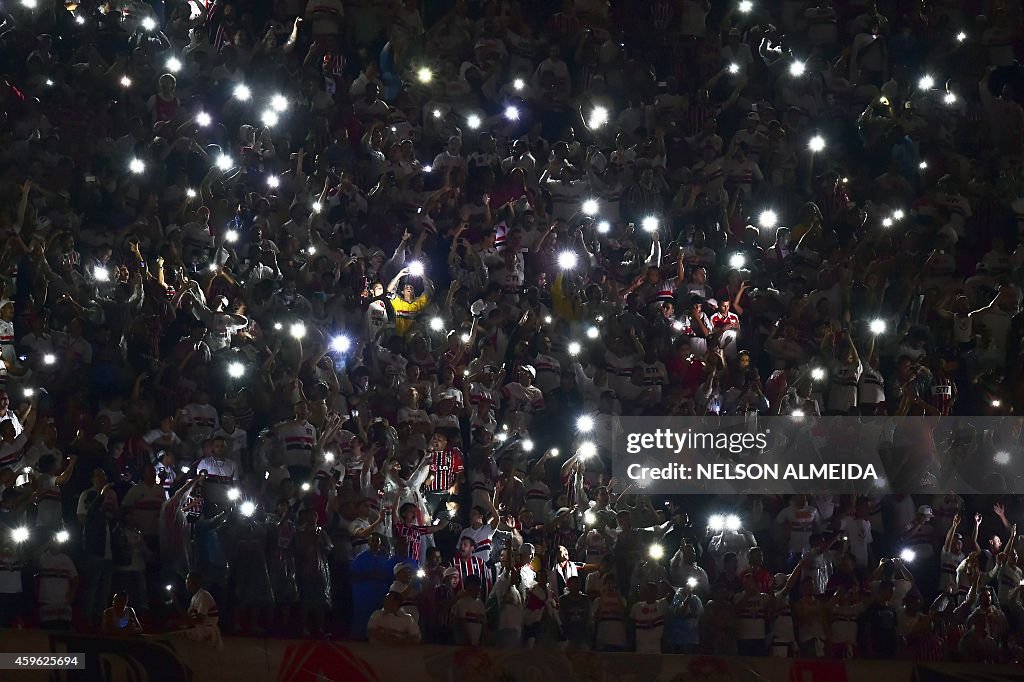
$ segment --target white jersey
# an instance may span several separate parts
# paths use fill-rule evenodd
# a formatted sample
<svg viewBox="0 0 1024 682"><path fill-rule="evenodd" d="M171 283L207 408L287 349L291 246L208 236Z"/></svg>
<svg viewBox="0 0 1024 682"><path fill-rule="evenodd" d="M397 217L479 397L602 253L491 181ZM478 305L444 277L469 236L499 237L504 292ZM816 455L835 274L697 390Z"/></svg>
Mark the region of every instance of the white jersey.
<svg viewBox="0 0 1024 682"><path fill-rule="evenodd" d="M478 529L475 529L470 526L463 529L459 537L459 542L464 537L470 537L476 544L473 556L480 559L486 563L491 558L492 544L492 539L495 531L489 524L485 523Z"/></svg>
<svg viewBox="0 0 1024 682"><path fill-rule="evenodd" d="M184 420L190 442L194 445L198 445L211 436L219 426L219 420L217 411L212 405L191 403L183 407Z"/></svg>
<svg viewBox="0 0 1024 682"><path fill-rule="evenodd" d="M217 459L213 457L205 457L196 462L195 469L197 474L202 471L207 471L207 481L212 483L227 484L237 481L239 477L237 464L233 460L227 459Z"/></svg>
<svg viewBox="0 0 1024 682"><path fill-rule="evenodd" d="M652 602L638 602L632 607L631 616L635 627L636 653L661 654L661 645L664 629L665 616L668 609L668 604L666 598Z"/></svg>
<svg viewBox="0 0 1024 682"><path fill-rule="evenodd" d="M66 554L45 552L40 557L38 563L38 599L40 610L40 620L44 622L49 621L70 621L72 617L71 602L69 595L72 580L78 577L78 573L74 564Z"/></svg>
<svg viewBox="0 0 1024 682"><path fill-rule="evenodd" d="M291 421L280 424L276 430L283 444L284 454L284 465L289 466L300 466L311 467L313 449L317 440L316 429L307 420L300 423Z"/></svg>

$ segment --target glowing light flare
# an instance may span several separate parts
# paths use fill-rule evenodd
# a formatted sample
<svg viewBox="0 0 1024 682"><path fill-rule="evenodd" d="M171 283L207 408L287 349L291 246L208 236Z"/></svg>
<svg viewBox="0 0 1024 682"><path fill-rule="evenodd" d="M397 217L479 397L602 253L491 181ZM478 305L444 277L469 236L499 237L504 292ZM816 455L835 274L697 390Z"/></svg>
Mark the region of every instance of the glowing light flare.
<svg viewBox="0 0 1024 682"><path fill-rule="evenodd" d="M566 251L559 254L557 260L559 268L563 270L571 270L577 267L578 263L578 258L576 254L570 251Z"/></svg>
<svg viewBox="0 0 1024 682"><path fill-rule="evenodd" d="M251 89L245 83L239 83L233 88L232 94L234 98L240 101L248 101L252 95Z"/></svg>
<svg viewBox="0 0 1024 682"><path fill-rule="evenodd" d="M245 375L245 366L240 362L234 361L229 364L227 369L229 377L233 379L239 379Z"/></svg>
<svg viewBox="0 0 1024 682"><path fill-rule="evenodd" d="M809 140L808 147L812 153L818 153L824 150L826 146L825 139L820 135L815 135Z"/></svg>
<svg viewBox="0 0 1024 682"><path fill-rule="evenodd" d="M576 430L581 433L589 433L593 431L595 427L595 420L589 415L582 415L577 419L576 426Z"/></svg>
<svg viewBox="0 0 1024 682"><path fill-rule="evenodd" d="M875 335L880 335L885 333L887 326L886 321L880 318L872 319L869 325L870 332Z"/></svg>
<svg viewBox="0 0 1024 682"><path fill-rule="evenodd" d="M167 70L172 73L178 73L182 70L183 66L181 60L176 57L171 56L166 62L165 65Z"/></svg>
<svg viewBox="0 0 1024 682"><path fill-rule="evenodd" d="M301 339L305 337L307 331L304 323L300 322L296 322L291 325L289 329L289 333L293 338L297 339Z"/></svg>
<svg viewBox="0 0 1024 682"><path fill-rule="evenodd" d="M659 561L663 559L665 554L665 551L663 546L659 544L651 544L648 550L648 554L651 559L655 561Z"/></svg>
<svg viewBox="0 0 1024 682"><path fill-rule="evenodd" d="M424 264L420 261L412 261L408 266L409 274L415 277L422 277L425 272L425 268Z"/></svg>
<svg viewBox="0 0 1024 682"><path fill-rule="evenodd" d="M334 352L341 353L346 353L351 347L351 340L346 335L336 335L331 342L331 348Z"/></svg>

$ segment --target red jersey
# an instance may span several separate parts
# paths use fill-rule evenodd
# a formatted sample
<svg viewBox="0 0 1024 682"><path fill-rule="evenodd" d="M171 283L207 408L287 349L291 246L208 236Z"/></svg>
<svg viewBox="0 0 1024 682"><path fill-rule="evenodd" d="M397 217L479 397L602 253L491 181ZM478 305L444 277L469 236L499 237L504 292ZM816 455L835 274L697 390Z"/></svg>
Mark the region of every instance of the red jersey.
<svg viewBox="0 0 1024 682"><path fill-rule="evenodd" d="M427 488L428 492L445 492L454 486L458 480L459 475L464 472L464 458L459 448L449 448L443 451L432 452L430 467L432 479Z"/></svg>

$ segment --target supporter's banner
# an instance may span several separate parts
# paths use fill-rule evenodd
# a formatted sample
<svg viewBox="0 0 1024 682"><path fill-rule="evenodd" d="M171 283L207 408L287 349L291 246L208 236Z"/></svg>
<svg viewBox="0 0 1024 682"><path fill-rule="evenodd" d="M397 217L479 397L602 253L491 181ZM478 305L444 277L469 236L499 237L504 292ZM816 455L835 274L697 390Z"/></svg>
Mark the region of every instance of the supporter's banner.
<svg viewBox="0 0 1024 682"><path fill-rule="evenodd" d="M924 493L999 494L1024 489L1024 453L1017 444L1024 417L816 417L800 415L765 417L751 416L707 417L651 417L594 419L601 427L578 438L575 452L612 461L613 474L633 491L654 494L849 494Z"/></svg>
<svg viewBox="0 0 1024 682"><path fill-rule="evenodd" d="M854 682L883 679L887 682L922 682L995 680L1024 682L1024 672L1019 667L928 664L919 667L909 661L806 661L789 659L564 652L550 649L510 650L432 646L388 647L357 643L226 638L222 649L182 639L162 637L112 638L37 631L0 630L0 653L77 653L85 656L85 669L69 671L0 671L0 680L11 682L390 682L397 680L416 682Z"/></svg>

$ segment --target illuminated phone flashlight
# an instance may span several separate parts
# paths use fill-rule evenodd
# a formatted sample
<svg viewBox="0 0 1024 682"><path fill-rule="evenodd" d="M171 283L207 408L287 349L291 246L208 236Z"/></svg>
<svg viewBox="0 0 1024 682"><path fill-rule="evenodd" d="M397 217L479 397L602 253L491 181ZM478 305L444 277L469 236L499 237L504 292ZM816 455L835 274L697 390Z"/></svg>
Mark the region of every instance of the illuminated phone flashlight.
<svg viewBox="0 0 1024 682"><path fill-rule="evenodd" d="M26 527L22 526L12 529L11 534L12 540L16 543L22 543L27 541L30 536L30 530Z"/></svg>
<svg viewBox="0 0 1024 682"><path fill-rule="evenodd" d="M957 97L954 93L948 92L944 95L943 99L945 104L950 105L954 105L957 101Z"/></svg>
<svg viewBox="0 0 1024 682"><path fill-rule="evenodd" d="M924 170L928 169L928 165L927 161L922 160L919 164L919 168L920 170Z"/></svg>
<svg viewBox="0 0 1024 682"><path fill-rule="evenodd" d="M346 335L336 335L331 342L331 349L336 352L341 353L347 352L351 346L351 341Z"/></svg>
<svg viewBox="0 0 1024 682"><path fill-rule="evenodd" d="M43 355L43 365L52 365L56 363L57 359L56 355L52 353L47 353Z"/></svg>
<svg viewBox="0 0 1024 682"><path fill-rule="evenodd" d="M323 208L322 203L318 201L316 201L311 205L311 209L313 213L318 214L322 212Z"/></svg>
<svg viewBox="0 0 1024 682"><path fill-rule="evenodd" d="M166 61L165 65L168 71L172 73L176 73L180 72L183 66L182 62L176 57L172 56Z"/></svg>
<svg viewBox="0 0 1024 682"><path fill-rule="evenodd" d="M517 107L513 106L507 106L504 111L504 115L508 120L512 121L516 121L520 118L520 113Z"/></svg>
<svg viewBox="0 0 1024 682"><path fill-rule="evenodd" d="M1010 453L1006 451L1000 451L994 454L993 460L997 465L1005 466L1009 464L1011 459Z"/></svg>
<svg viewBox="0 0 1024 682"><path fill-rule="evenodd" d="M715 514L710 517L708 521L708 528L714 532L720 532L724 530L726 525L726 516L719 514Z"/></svg>
<svg viewBox="0 0 1024 682"><path fill-rule="evenodd" d="M438 109L434 109L432 113L434 119L439 119L442 117L442 112Z"/></svg>
<svg viewBox="0 0 1024 682"><path fill-rule="evenodd" d="M267 177L267 184L269 188L275 189L279 186L280 182L279 178L275 175L271 175Z"/></svg>
<svg viewBox="0 0 1024 682"><path fill-rule="evenodd" d="M596 106L591 113L588 123L589 127L596 129L604 126L609 120L609 113L606 107L600 106Z"/></svg>
<svg viewBox="0 0 1024 682"><path fill-rule="evenodd" d="M424 264L419 261L412 261L408 266L409 274L415 277L423 277L425 270Z"/></svg>
<svg viewBox="0 0 1024 682"><path fill-rule="evenodd" d="M70 538L70 533L66 530L60 530L55 534L54 539L56 542L61 544L66 543Z"/></svg>
<svg viewBox="0 0 1024 682"><path fill-rule="evenodd" d="M270 108L279 113L282 113L289 108L289 100L282 94L278 93L278 94L273 95L270 101Z"/></svg>
<svg viewBox="0 0 1024 682"><path fill-rule="evenodd" d="M552 457L558 457L561 451L557 448L550 448L549 452Z"/></svg>
<svg viewBox="0 0 1024 682"><path fill-rule="evenodd" d="M197 195L196 191L192 188L187 188L186 191L186 197L189 198L195 198Z"/></svg>
<svg viewBox="0 0 1024 682"><path fill-rule="evenodd" d="M104 267L100 266L93 267L93 276L96 281L103 282L109 281L110 277L110 273L108 269Z"/></svg>
<svg viewBox="0 0 1024 682"><path fill-rule="evenodd" d="M821 135L815 135L809 140L808 147L812 153L818 153L824 150L826 146L826 143L824 139Z"/></svg>
<svg viewBox="0 0 1024 682"><path fill-rule="evenodd" d="M814 367L811 371L811 376L812 380L817 381L822 381L825 379L826 375L825 369L820 367Z"/></svg>
<svg viewBox="0 0 1024 682"><path fill-rule="evenodd" d="M583 200L582 207L582 212L588 216L595 216L599 211L599 202L593 198Z"/></svg>
<svg viewBox="0 0 1024 682"><path fill-rule="evenodd" d="M269 480L270 474L270 472L269 471L265 471L265 480Z"/></svg>
<svg viewBox="0 0 1024 682"><path fill-rule="evenodd" d="M904 548L900 553L899 558L905 563L911 563L915 561L916 557L916 552L909 548Z"/></svg>
<svg viewBox="0 0 1024 682"><path fill-rule="evenodd" d="M593 511L588 511L584 512L583 519L584 523L589 526L596 525L597 518Z"/></svg>
<svg viewBox="0 0 1024 682"><path fill-rule="evenodd" d="M236 243L239 238L239 232L233 229L230 229L225 232L225 242L230 243Z"/></svg>
<svg viewBox="0 0 1024 682"><path fill-rule="evenodd" d="M765 229L774 229L778 224L778 218L777 213L773 210L768 209L761 212L758 219L759 226Z"/></svg>
<svg viewBox="0 0 1024 682"><path fill-rule="evenodd" d="M190 469L190 467L186 466L182 466L181 469L182 473L189 473Z"/></svg>
<svg viewBox="0 0 1024 682"><path fill-rule="evenodd" d="M918 88L921 90L930 90L934 88L935 84L935 80L931 75L925 74L919 79L918 84Z"/></svg>
<svg viewBox="0 0 1024 682"><path fill-rule="evenodd" d="M673 330L678 331L682 331L686 328L683 322L679 320L675 320L672 325Z"/></svg>
<svg viewBox="0 0 1024 682"><path fill-rule="evenodd" d="M739 516L734 514L730 514L725 517L725 529L732 532L738 532L741 527L741 520Z"/></svg>
<svg viewBox="0 0 1024 682"><path fill-rule="evenodd" d="M172 592L173 590L173 585L169 584L165 585L165 590L168 592Z"/></svg>
<svg viewBox="0 0 1024 682"><path fill-rule="evenodd" d="M232 94L234 98L240 101L248 101L251 97L251 91L249 87L243 83L239 83L234 88Z"/></svg>
<svg viewBox="0 0 1024 682"><path fill-rule="evenodd" d="M266 109L261 116L261 121L265 127L272 127L277 126L280 120L279 114L272 109Z"/></svg>
<svg viewBox="0 0 1024 682"><path fill-rule="evenodd" d="M443 330L444 326L444 320L440 317L435 316L430 319L429 324L430 329L435 332L439 332Z"/></svg>
<svg viewBox="0 0 1024 682"><path fill-rule="evenodd" d="M597 225L597 232L600 234L607 234L610 232L611 226L609 221L603 220L605 221L600 221Z"/></svg>
<svg viewBox="0 0 1024 682"><path fill-rule="evenodd" d="M746 260L744 255L738 253L732 255L729 260L729 264L732 269L742 269L746 264Z"/></svg>
<svg viewBox="0 0 1024 682"><path fill-rule="evenodd" d="M219 268L219 266L215 263L210 263L207 268L209 272L216 272Z"/></svg>
<svg viewBox="0 0 1024 682"><path fill-rule="evenodd" d="M470 333L466 332L465 332L460 335L460 341L464 344L468 344L471 339L471 337Z"/></svg>
<svg viewBox="0 0 1024 682"><path fill-rule="evenodd" d="M600 338L600 330L594 326L590 326L586 331L586 335L588 339L594 340Z"/></svg>
<svg viewBox="0 0 1024 682"><path fill-rule="evenodd" d="M232 167L233 163L232 159L226 154L221 154L216 160L216 166L220 171L225 172L229 170Z"/></svg>
<svg viewBox="0 0 1024 682"><path fill-rule="evenodd" d="M553 323L553 319L551 315L547 315L542 319L544 319L544 323L549 325Z"/></svg>
<svg viewBox="0 0 1024 682"><path fill-rule="evenodd" d="M142 28L147 31L151 31L155 30L157 25L155 20L151 17L148 16L142 19L141 24Z"/></svg>
<svg viewBox="0 0 1024 682"><path fill-rule="evenodd" d="M466 120L467 126L472 130L479 129L482 124L482 120L479 115L475 114L470 114Z"/></svg>
<svg viewBox="0 0 1024 682"><path fill-rule="evenodd" d="M686 582L687 587L691 589L695 589L698 585L698 580L694 577L689 577Z"/></svg>
<svg viewBox="0 0 1024 682"><path fill-rule="evenodd" d="M232 501L237 501L240 497L240 490L237 488L230 488L227 492L227 498Z"/></svg>
<svg viewBox="0 0 1024 682"><path fill-rule="evenodd" d="M245 373L245 366L240 362L235 361L228 364L227 372L230 378L237 379L243 377Z"/></svg>
<svg viewBox="0 0 1024 682"><path fill-rule="evenodd" d="M990 403L992 407L997 408L1001 407L1001 400L997 399L993 399Z"/></svg>
<svg viewBox="0 0 1024 682"><path fill-rule="evenodd" d="M740 67L738 63L733 62L728 65L727 69L728 73L735 75L739 73Z"/></svg>
<svg viewBox="0 0 1024 682"><path fill-rule="evenodd" d="M880 335L885 333L887 326L885 320L880 318L874 318L869 324L869 329L872 334L876 335Z"/></svg>
<svg viewBox="0 0 1024 682"><path fill-rule="evenodd" d="M902 209L898 209L893 212L892 217L895 221L900 221L905 217L905 213Z"/></svg>
<svg viewBox="0 0 1024 682"><path fill-rule="evenodd" d="M650 546L648 552L650 558L655 561L659 561L663 559L665 554L664 547L660 544L655 543Z"/></svg>
<svg viewBox="0 0 1024 682"><path fill-rule="evenodd" d="M132 81L130 77L126 75L121 78L119 82L122 87L127 88L131 87Z"/></svg>
<svg viewBox="0 0 1024 682"><path fill-rule="evenodd" d="M495 439L500 442L505 442L508 438L508 436L506 432L501 432L495 435Z"/></svg>
<svg viewBox="0 0 1024 682"><path fill-rule="evenodd" d="M289 332L292 337L296 339L302 339L306 334L306 326L301 322L296 322L290 325Z"/></svg>
<svg viewBox="0 0 1024 682"><path fill-rule="evenodd" d="M963 31L961 31L957 33L955 37L958 42L963 43L967 38L967 34Z"/></svg>
<svg viewBox="0 0 1024 682"><path fill-rule="evenodd" d="M739 12L744 13L750 13L753 8L753 2L750 0L741 0L738 4L737 8Z"/></svg>
<svg viewBox="0 0 1024 682"><path fill-rule="evenodd" d="M145 172L145 164L142 160L137 158L132 158L129 163L129 171L133 174L141 174Z"/></svg>
<svg viewBox="0 0 1024 682"><path fill-rule="evenodd" d="M881 222L882 226L887 228L892 226L894 223L893 219L890 217L886 217Z"/></svg>
<svg viewBox="0 0 1024 682"><path fill-rule="evenodd" d="M591 441L585 441L578 447L578 452L581 458L585 460L593 457L597 455L597 445Z"/></svg>
<svg viewBox="0 0 1024 682"><path fill-rule="evenodd" d="M575 253L568 251L564 251L559 254L557 260L559 268L563 270L573 270L578 264L578 258Z"/></svg>
<svg viewBox="0 0 1024 682"><path fill-rule="evenodd" d="M81 15L76 14L74 19L76 24L80 25L84 25L86 22L85 17Z"/></svg>
<svg viewBox="0 0 1024 682"><path fill-rule="evenodd" d="M512 84L514 90L518 91L522 91L525 87L525 81L521 78L515 78Z"/></svg>
<svg viewBox="0 0 1024 682"><path fill-rule="evenodd" d="M305 250L307 254L311 256L315 255L316 251L316 247L313 245L311 245Z"/></svg>
<svg viewBox="0 0 1024 682"><path fill-rule="evenodd" d="M791 411L790 416L797 419L801 419L805 416L805 412L803 410L798 408Z"/></svg>
<svg viewBox="0 0 1024 682"><path fill-rule="evenodd" d="M301 484L301 489L303 492L307 492L311 490L311 485L309 482L305 482Z"/></svg>
<svg viewBox="0 0 1024 682"><path fill-rule="evenodd" d="M416 575L419 578L425 578L427 574L425 570L421 568L417 570Z"/></svg>
<svg viewBox="0 0 1024 682"><path fill-rule="evenodd" d="M335 456L332 452L328 451L324 453L324 461L329 463L334 462L335 458Z"/></svg>
<svg viewBox="0 0 1024 682"><path fill-rule="evenodd" d="M240 505L239 510L242 515L246 517L252 517L256 509L256 505L251 501L245 501Z"/></svg>
<svg viewBox="0 0 1024 682"><path fill-rule="evenodd" d="M208 127L212 121L212 117L207 113L202 111L196 114L196 123L201 127Z"/></svg>
<svg viewBox="0 0 1024 682"><path fill-rule="evenodd" d="M576 430L581 433L589 433L593 431L595 427L595 420L589 415L582 415L577 419L576 426Z"/></svg>
<svg viewBox="0 0 1024 682"><path fill-rule="evenodd" d="M432 80L433 74L430 68L424 67L420 67L416 73L417 80L422 84L429 84Z"/></svg>
<svg viewBox="0 0 1024 682"><path fill-rule="evenodd" d="M529 439L525 439L520 443L521 447L524 452L531 452L534 448L534 442Z"/></svg>
<svg viewBox="0 0 1024 682"><path fill-rule="evenodd" d="M47 85L45 86L51 87L55 84L54 83L51 79L46 79L45 84Z"/></svg>
<svg viewBox="0 0 1024 682"><path fill-rule="evenodd" d="M647 216L642 219L641 224L642 228L645 232L652 233L657 231L659 227L659 221L657 217L653 216Z"/></svg>
<svg viewBox="0 0 1024 682"><path fill-rule="evenodd" d="M806 71L806 66L804 62L794 61L789 66L789 74L793 77L800 77L804 75Z"/></svg>
<svg viewBox="0 0 1024 682"><path fill-rule="evenodd" d="M422 167L423 172L428 174L432 172L432 170L433 170L431 165L426 165Z"/></svg>

